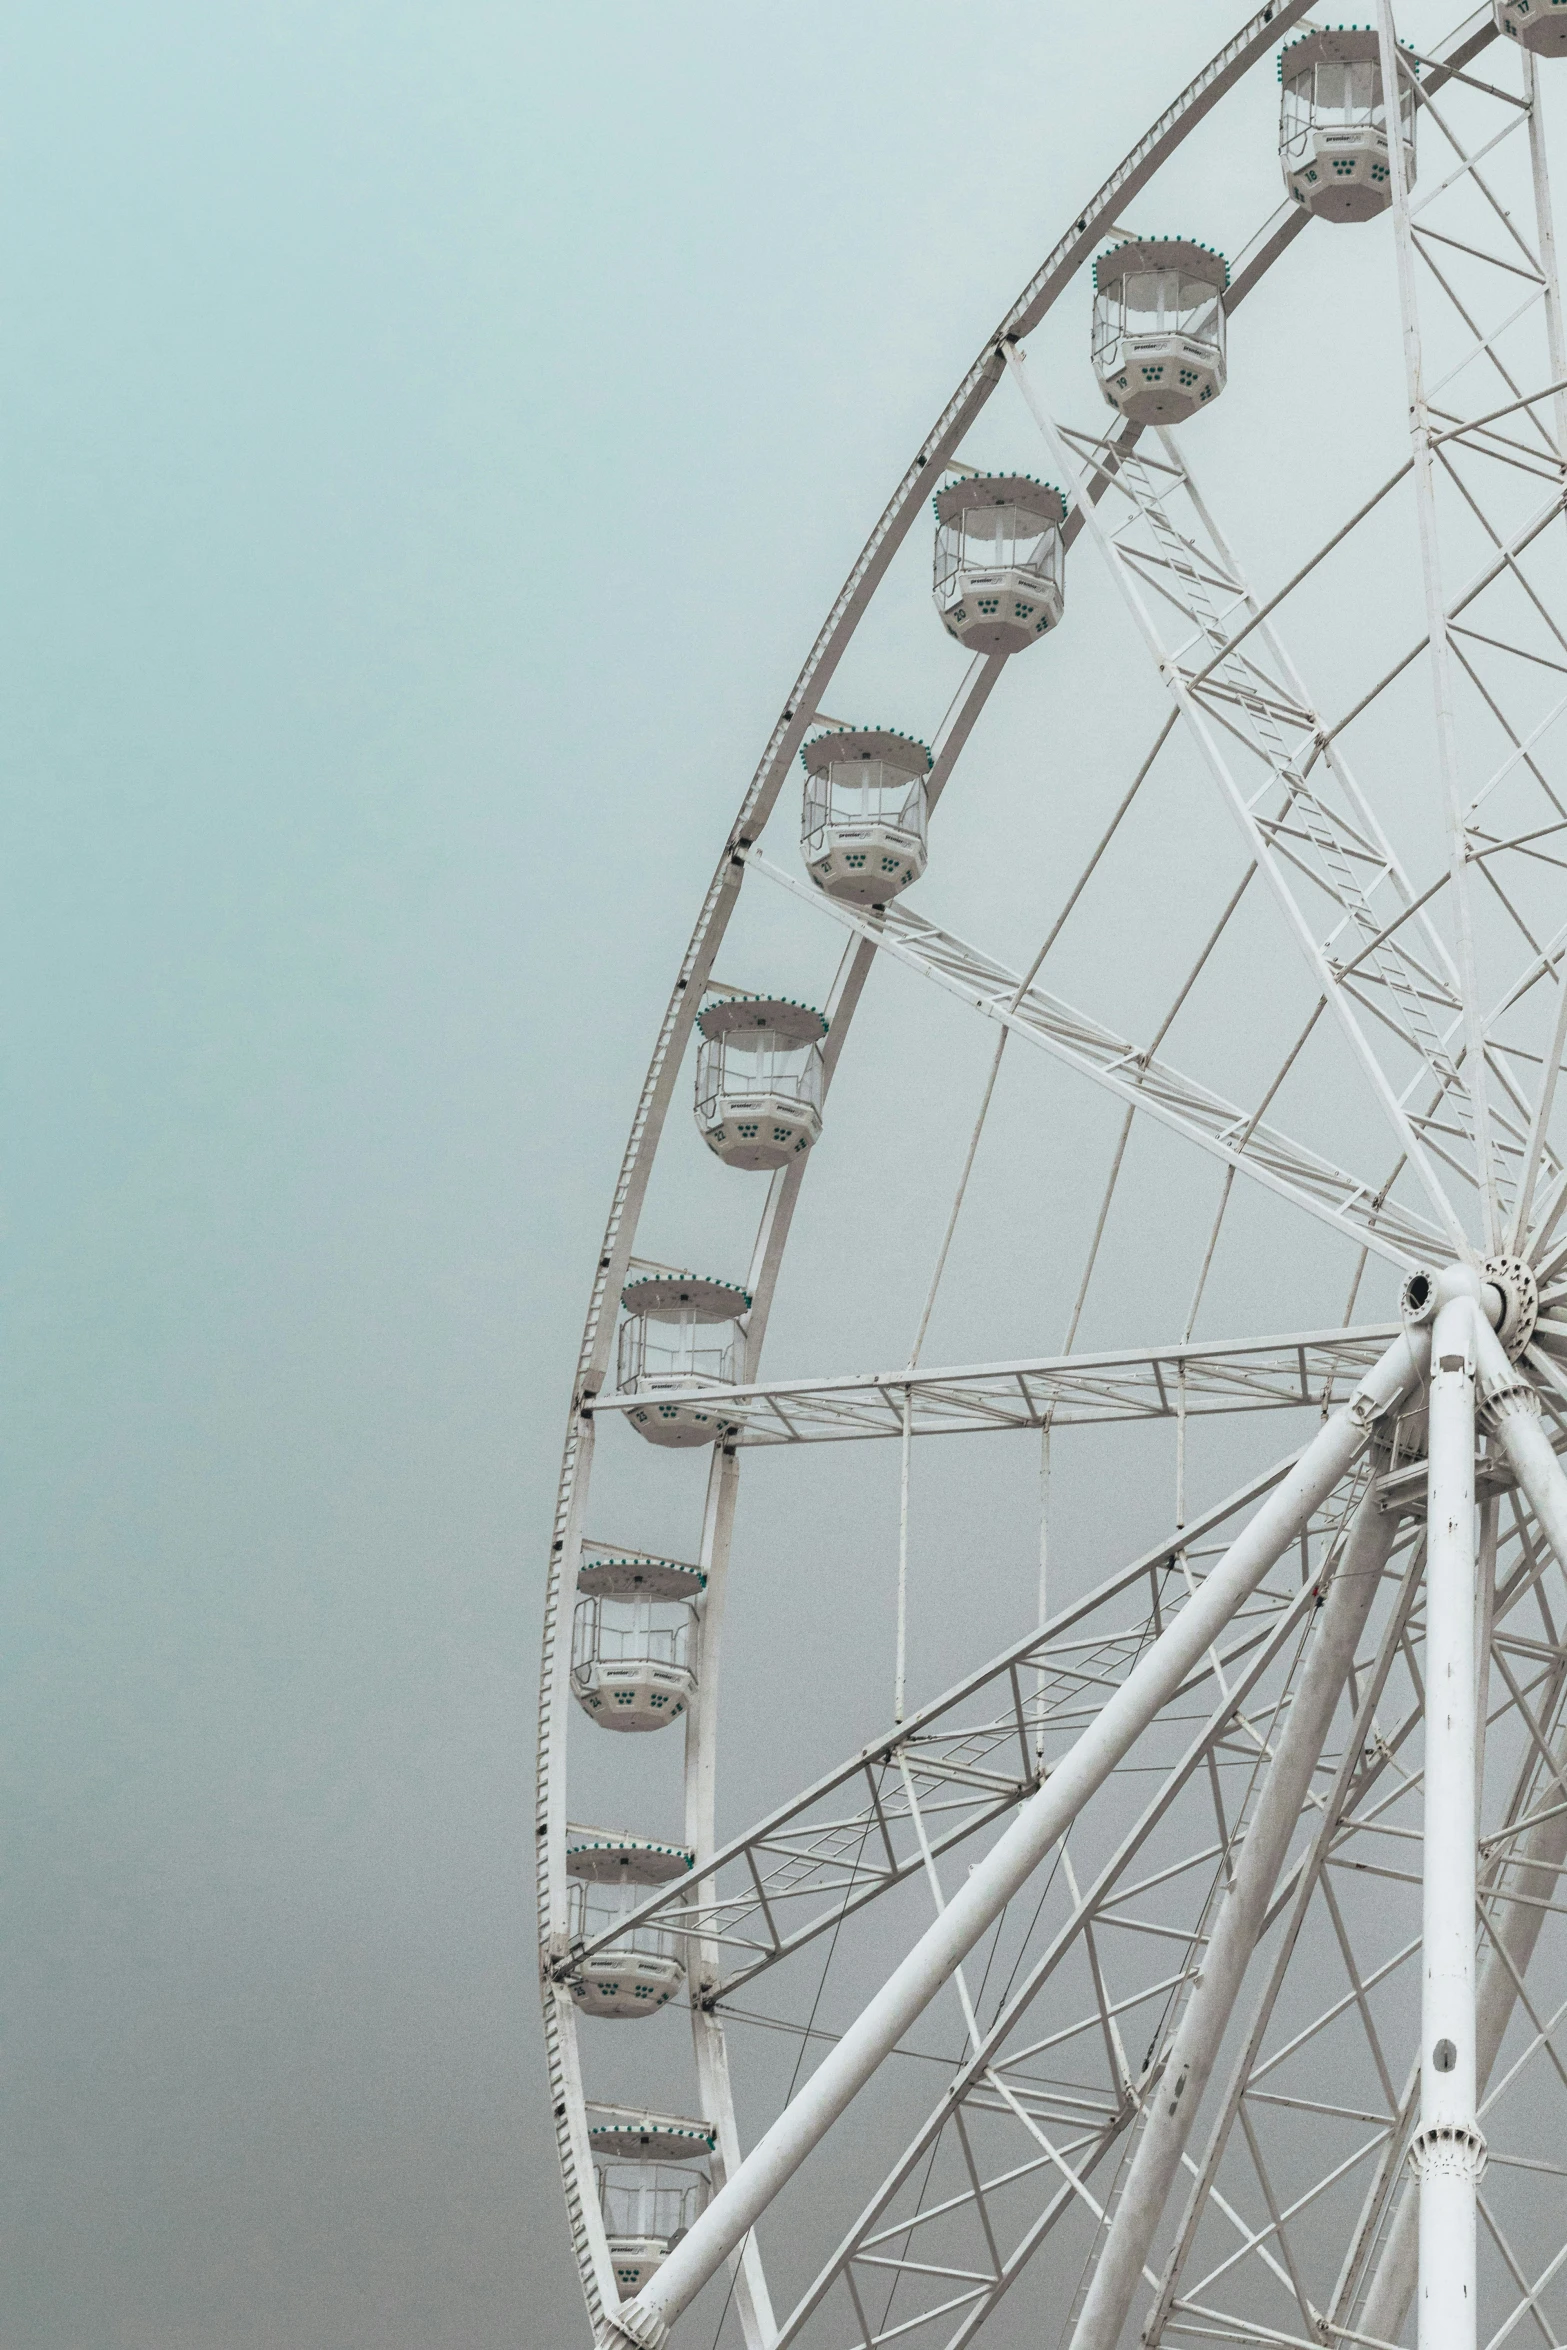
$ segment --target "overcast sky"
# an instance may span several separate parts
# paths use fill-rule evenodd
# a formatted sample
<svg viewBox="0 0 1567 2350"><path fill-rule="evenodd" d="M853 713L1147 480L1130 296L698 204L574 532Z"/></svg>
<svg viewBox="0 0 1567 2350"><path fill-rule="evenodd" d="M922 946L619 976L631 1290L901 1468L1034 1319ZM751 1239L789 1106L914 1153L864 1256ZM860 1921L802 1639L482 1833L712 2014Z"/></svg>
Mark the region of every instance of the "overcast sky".
<svg viewBox="0 0 1567 2350"><path fill-rule="evenodd" d="M994 319L1110 168L1240 17L1214 0L1083 13L1051 4L521 7L477 0L19 0L0 31L0 300L9 743L4 899L6 1512L0 1656L5 1845L0 1982L0 2342L6 2350L524 2350L585 2340L543 2099L527 1858L541 1581L563 1412L603 1214L658 1012L731 813L806 646L907 458ZM1062 1320L1046 1237L953 1305L952 1353L1048 1351ZM923 1686L1027 1621L1029 1527L1004 1584L916 1638ZM783 1338L793 1368L844 1369L866 1306L797 1294ZM1186 189L1195 214L1148 224L1219 239L1261 216L1218 148ZM763 1647L796 1621L802 1687L837 1635L820 1611L750 1623ZM864 1735L850 1694L801 1737L812 1768ZM1071 842L1108 698L1072 716ZM1038 928L1001 843L999 932ZM1078 1131L1051 1127L1043 1162L1060 1174ZM665 1206L654 1253L692 1253ZM1243 122L1266 148L1272 78ZM859 712L928 732L911 704Z"/></svg>

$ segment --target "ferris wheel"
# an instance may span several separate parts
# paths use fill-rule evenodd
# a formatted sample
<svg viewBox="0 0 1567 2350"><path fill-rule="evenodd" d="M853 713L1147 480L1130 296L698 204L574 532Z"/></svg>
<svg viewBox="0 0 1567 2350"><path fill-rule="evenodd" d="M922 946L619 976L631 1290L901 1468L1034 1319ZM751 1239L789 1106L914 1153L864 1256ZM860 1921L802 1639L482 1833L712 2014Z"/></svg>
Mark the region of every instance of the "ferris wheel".
<svg viewBox="0 0 1567 2350"><path fill-rule="evenodd" d="M548 1566L536 1817L545 2035L567 2213L595 2343L854 2347L1239 2343L1265 2350L1486 2350L1567 2340L1567 1315L1567 1150L1556 1094L1567 1037L1567 371L1542 112L1567 0L1495 0L1440 40L1382 0L1373 26L1325 28L1281 0L1249 19L1073 218L922 440L817 636L724 841L658 1031L592 1282ZM822 1468L824 1444L896 1462L896 1650L881 1723L740 1830L719 1835L725 1697L747 1660L720 1632L749 1566L735 1513L748 1461L784 1514ZM890 985L979 1034L983 1065L930 1261L918 1269L906 1357L768 1381L761 1357L775 1299L811 1325L813 1266L785 1256L839 1130L875 1147L849 1032ZM930 1437L974 1435L1057 1467L1089 1433L1121 1478L1174 1451L1155 1539L1050 1607L1042 1485L1038 1602L1022 1635L929 1702L908 1703L910 1480ZM1083 1242L1056 1351L931 1363L926 1352L1004 1086L1023 1063L1109 1108L1109 1144L1052 1211ZM1092 838L1027 959L943 925L943 857L1026 853L957 824L965 759L1009 695L1067 694L1156 712L1126 770L1076 775ZM1082 1349L1084 1301L1114 1262L1117 1194L1145 1133L1156 1163L1203 1168L1202 1217L1160 1224L1182 1312L1121 1348ZM1223 520L1262 444L1221 439L1248 378L1364 421L1367 478L1284 435L1270 454L1296 537L1254 577ZM1211 905L1172 883L1134 1008L1123 884L1167 856L1152 799L1175 767L1211 816ZM1202 140L1222 138L1257 227L1230 256L1160 208ZM902 631L926 633L932 704L836 715ZM1268 1317L1207 1334L1227 1255L1266 1233ZM1395 336L1331 315L1338 256L1377 285ZM1200 1491L1201 1432L1222 1432L1230 1480ZM1277 72L1277 134L1234 151ZM793 1691L797 1710L831 1713L827 1684Z"/></svg>

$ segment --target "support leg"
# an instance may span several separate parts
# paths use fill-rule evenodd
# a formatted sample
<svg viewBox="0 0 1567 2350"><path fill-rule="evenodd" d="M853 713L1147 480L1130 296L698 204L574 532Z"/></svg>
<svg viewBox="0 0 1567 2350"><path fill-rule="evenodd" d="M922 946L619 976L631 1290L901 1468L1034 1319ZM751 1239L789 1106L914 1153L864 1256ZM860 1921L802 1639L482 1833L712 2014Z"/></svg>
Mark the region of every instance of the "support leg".
<svg viewBox="0 0 1567 2350"><path fill-rule="evenodd" d="M1518 1860L1506 1877L1507 1892L1491 1897L1501 1915L1494 1929L1498 1946L1488 1950L1481 1967L1476 1998L1476 2093L1483 2094L1517 2003L1517 1981L1526 1975L1550 1904L1558 1898L1559 1873L1567 1859L1567 1812L1541 1821L1518 1846ZM1359 2335L1388 2343L1398 2339L1417 2282L1419 2183L1410 2178L1399 2201L1356 2324ZM1567 1736L1558 1740L1554 1758L1557 1768L1567 1772Z"/></svg>
<svg viewBox="0 0 1567 2350"><path fill-rule="evenodd" d="M1475 1976L1476 1871L1474 1642L1476 1545L1474 1478L1477 1309L1469 1298L1455 1297L1441 1307L1434 1324L1430 1389L1427 1578L1422 2021L1420 2120L1410 2159L1420 2183L1417 2323L1419 2350L1476 2350L1476 2190L1486 2154L1476 2115Z"/></svg>
<svg viewBox="0 0 1567 2350"><path fill-rule="evenodd" d="M1481 1969L1476 2000L1476 2092L1484 2090L1515 2006L1517 1978L1526 1973L1546 1914L1543 1904L1556 1897L1557 1873L1567 1859L1567 1814L1539 1822L1520 1848L1512 1887L1526 1897L1505 1908L1496 1934L1502 1949L1489 1952ZM1511 1362L1483 1312L1476 1316L1474 1342L1483 1416L1506 1452L1523 1491L1559 1563L1567 1572L1567 1481L1542 1423L1540 1406L1530 1384ZM1400 2330L1417 2281L1418 2185L1413 2180L1399 2203L1359 2314L1359 2331L1373 2338L1391 2342ZM1557 1762L1567 1768L1566 1737L1557 1746Z"/></svg>

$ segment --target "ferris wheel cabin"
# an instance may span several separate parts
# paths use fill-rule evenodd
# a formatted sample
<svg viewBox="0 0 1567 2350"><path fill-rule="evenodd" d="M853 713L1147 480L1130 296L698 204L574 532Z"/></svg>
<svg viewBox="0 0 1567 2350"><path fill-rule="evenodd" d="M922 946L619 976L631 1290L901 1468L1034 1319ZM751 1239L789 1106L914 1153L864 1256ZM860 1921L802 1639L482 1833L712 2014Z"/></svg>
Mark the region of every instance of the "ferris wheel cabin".
<svg viewBox="0 0 1567 2350"><path fill-rule="evenodd" d="M934 601L944 626L968 651L1008 655L1026 648L1060 621L1064 607L1064 555L1061 533L1067 511L1060 491L1026 476L984 476L964 478L943 487L932 502L937 521L934 557Z"/></svg>
<svg viewBox="0 0 1567 2350"><path fill-rule="evenodd" d="M611 2259L622 2299L632 2296L661 2263L709 2199L712 2185L705 2166L717 2140L713 2127L698 2121L652 2114L638 2109L589 2104L586 2108L589 2143L594 2155L600 2204Z"/></svg>
<svg viewBox="0 0 1567 2350"><path fill-rule="evenodd" d="M808 1152L822 1132L823 1042L828 1023L819 1011L787 999L728 996L710 1003L699 1013L695 1111L698 1128L711 1151L728 1165L748 1170L773 1170Z"/></svg>
<svg viewBox="0 0 1567 2350"><path fill-rule="evenodd" d="M706 2171L681 2170L662 2163L595 2165L600 2203L614 2275L622 2300L633 2297L662 2264L677 2241L687 2232L710 2199L711 2185Z"/></svg>
<svg viewBox="0 0 1567 2350"><path fill-rule="evenodd" d="M1221 394L1227 379L1224 296L1229 274L1223 255L1186 239L1132 239L1099 258L1094 265L1092 361L1105 400L1134 423L1167 426L1184 421Z"/></svg>
<svg viewBox="0 0 1567 2350"><path fill-rule="evenodd" d="M918 879L926 868L927 784L932 755L924 744L888 729L841 729L814 739L800 753L806 771L801 850L812 878L829 896L860 905L882 905Z"/></svg>
<svg viewBox="0 0 1567 2350"><path fill-rule="evenodd" d="M741 1352L740 1320L753 1303L748 1292L732 1284L691 1276L655 1275L628 1283L620 1296L625 1313L618 1340L618 1391L645 1399L627 1414L633 1426L651 1442L676 1448L709 1445L731 1429L734 1423L691 1402L670 1402L669 1395L707 1387L727 1387L738 1381Z"/></svg>
<svg viewBox="0 0 1567 2350"><path fill-rule="evenodd" d="M601 2211L615 2279L623 2300L633 2297L662 2264L677 2241L688 2231L711 2197L711 2182L705 2169L678 2168L665 2162L595 2164Z"/></svg>
<svg viewBox="0 0 1567 2350"><path fill-rule="evenodd" d="M1313 30L1281 51L1279 61L1281 89L1280 158L1288 194L1318 218L1342 222L1367 220L1391 205L1392 192L1378 34L1368 27ZM1406 184L1415 179L1415 89L1406 78L1400 90L1398 107Z"/></svg>
<svg viewBox="0 0 1567 2350"><path fill-rule="evenodd" d="M1559 56L1567 53L1567 0L1493 0L1494 20L1500 32L1539 56Z"/></svg>
<svg viewBox="0 0 1567 2350"><path fill-rule="evenodd" d="M698 1685L691 1659L693 1644L693 1604L706 1582L700 1571L674 1562L600 1558L578 1571L579 1596L573 1620L572 1686L579 1703L599 1727L625 1732L655 1731L684 1716Z"/></svg>
<svg viewBox="0 0 1567 2350"><path fill-rule="evenodd" d="M677 1880L690 1870L694 1855L684 1848L587 1829L568 1829L565 1861L569 1887L569 1926L572 1943L583 1946L609 1937L602 1947L576 1962L569 1980L573 2001L584 2013L612 2020L638 2020L655 2013L682 1989L685 1973L674 1933L652 1924L633 1926L625 1922L651 1889Z"/></svg>

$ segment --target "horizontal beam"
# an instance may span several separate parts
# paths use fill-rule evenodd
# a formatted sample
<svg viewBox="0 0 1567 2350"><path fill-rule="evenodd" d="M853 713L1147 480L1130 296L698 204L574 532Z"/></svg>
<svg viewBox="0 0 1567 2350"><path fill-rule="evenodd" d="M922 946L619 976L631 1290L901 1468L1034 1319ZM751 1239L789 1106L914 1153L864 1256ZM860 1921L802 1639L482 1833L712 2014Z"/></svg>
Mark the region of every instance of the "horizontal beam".
<svg viewBox="0 0 1567 2350"><path fill-rule="evenodd" d="M1331 1405L1333 1386L1369 1367L1398 1333L1394 1323L1236 1341L1191 1342L1144 1350L1035 1358L973 1366L893 1371L672 1391L658 1400L694 1404L735 1421L739 1446L902 1437L904 1396L909 1398L911 1434L920 1436L1150 1420ZM592 1398L583 1408L595 1416L628 1412L647 1400L631 1393Z"/></svg>

